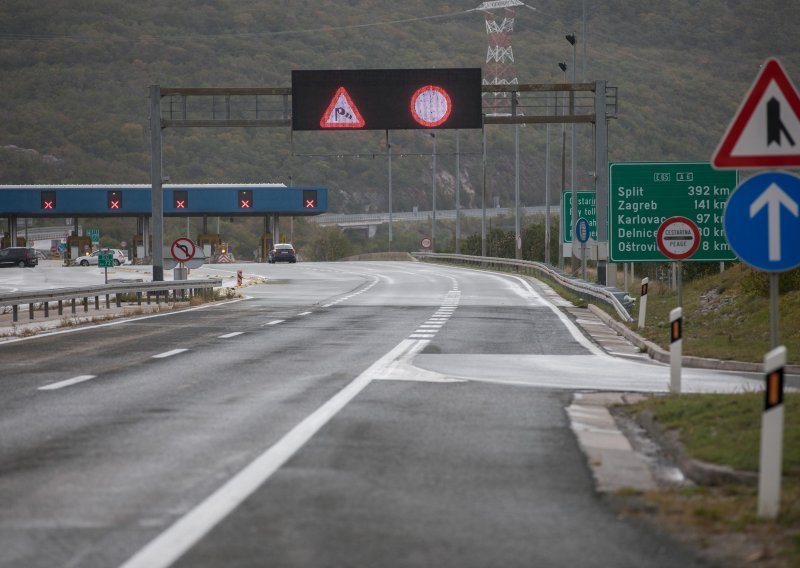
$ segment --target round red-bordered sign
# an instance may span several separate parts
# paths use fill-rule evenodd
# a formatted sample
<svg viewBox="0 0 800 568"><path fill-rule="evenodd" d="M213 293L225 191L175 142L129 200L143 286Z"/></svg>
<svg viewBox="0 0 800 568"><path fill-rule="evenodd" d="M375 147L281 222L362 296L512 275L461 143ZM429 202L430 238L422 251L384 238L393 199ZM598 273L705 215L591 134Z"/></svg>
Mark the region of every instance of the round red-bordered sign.
<svg viewBox="0 0 800 568"><path fill-rule="evenodd" d="M423 249L430 249L432 246L432 241L430 237L423 237L420 241L420 247Z"/></svg>
<svg viewBox="0 0 800 568"><path fill-rule="evenodd" d="M179 262L184 262L193 258L196 250L195 243L190 239L186 237L179 237L172 242L171 249L173 259Z"/></svg>
<svg viewBox="0 0 800 568"><path fill-rule="evenodd" d="M662 254L673 260L682 260L690 257L698 250L700 243L700 232L696 224L689 219L681 216L677 216L666 219L660 226L656 234L657 245Z"/></svg>
<svg viewBox="0 0 800 568"><path fill-rule="evenodd" d="M452 109L452 102L450 96L443 88L433 85L427 85L418 89L412 96L410 106L411 113L414 120L423 126L428 127L437 127L444 123L450 116Z"/></svg>

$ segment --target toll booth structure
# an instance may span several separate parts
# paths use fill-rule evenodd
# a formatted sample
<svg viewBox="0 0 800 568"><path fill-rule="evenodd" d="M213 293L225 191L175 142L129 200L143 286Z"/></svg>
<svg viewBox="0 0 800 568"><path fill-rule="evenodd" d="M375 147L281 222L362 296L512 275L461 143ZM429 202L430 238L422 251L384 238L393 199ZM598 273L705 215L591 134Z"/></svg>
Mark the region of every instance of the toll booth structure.
<svg viewBox="0 0 800 568"><path fill-rule="evenodd" d="M8 222L7 241L20 243L17 228L19 218L70 218L75 219L73 237L78 235L78 218L83 217L137 217L137 230L132 240L131 255L135 262L149 262L152 254L151 208L151 185L114 184L110 185L10 185L0 186L0 210ZM260 249L261 260L265 261L273 242L280 242L278 227L279 215L310 216L326 213L328 209L328 188L288 186L281 184L164 184L163 189L163 215L171 217L201 217L205 220L209 216L235 217L240 216L263 216L265 220ZM70 260L86 251L85 242L71 239L66 248ZM204 229L203 235L214 238L207 243L222 242L221 235L213 235Z"/></svg>

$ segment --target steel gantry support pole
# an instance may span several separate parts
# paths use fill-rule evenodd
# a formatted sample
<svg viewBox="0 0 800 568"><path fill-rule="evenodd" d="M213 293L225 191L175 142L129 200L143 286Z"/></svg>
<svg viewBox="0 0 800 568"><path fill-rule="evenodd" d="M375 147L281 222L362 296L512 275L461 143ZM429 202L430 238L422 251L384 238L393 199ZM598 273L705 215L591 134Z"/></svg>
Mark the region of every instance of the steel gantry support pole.
<svg viewBox="0 0 800 568"><path fill-rule="evenodd" d="M460 241L461 237L460 224L460 135L459 137L460 131L456 129L456 165L455 194L456 219L455 232L455 253L460 255Z"/></svg>
<svg viewBox="0 0 800 568"><path fill-rule="evenodd" d="M595 83L595 138L594 142L595 150L595 167L594 186L596 198L597 232L598 245L605 254L598 250L598 284L608 285L608 259L610 251L608 249L608 211L609 199L608 176L608 125L606 113L606 82L598 79Z"/></svg>
<svg viewBox="0 0 800 568"><path fill-rule="evenodd" d="M161 120L161 91L159 85L151 85L149 90L150 102L151 157L151 181L152 187L151 196L152 218L152 228L153 242L151 246L152 251L153 281L164 281L163 244L163 200L162 177L162 143Z"/></svg>
<svg viewBox="0 0 800 568"><path fill-rule="evenodd" d="M386 131L386 140L388 164L388 205L389 215L388 238L388 248L389 252L392 252L393 238L393 207L392 184L392 150L388 128Z"/></svg>

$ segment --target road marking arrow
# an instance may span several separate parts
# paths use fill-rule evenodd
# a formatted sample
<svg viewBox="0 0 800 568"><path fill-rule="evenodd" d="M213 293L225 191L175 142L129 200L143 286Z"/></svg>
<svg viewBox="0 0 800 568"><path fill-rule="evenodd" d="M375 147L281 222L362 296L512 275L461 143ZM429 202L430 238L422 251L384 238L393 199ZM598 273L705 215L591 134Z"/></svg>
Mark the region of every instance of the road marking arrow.
<svg viewBox="0 0 800 568"><path fill-rule="evenodd" d="M796 217L800 216L800 211L798 211L798 204L784 192L782 188L773 182L750 206L750 217L753 218L767 205L767 210L769 231L768 235L769 243L769 261L781 261L781 256L780 206L783 205L790 213Z"/></svg>

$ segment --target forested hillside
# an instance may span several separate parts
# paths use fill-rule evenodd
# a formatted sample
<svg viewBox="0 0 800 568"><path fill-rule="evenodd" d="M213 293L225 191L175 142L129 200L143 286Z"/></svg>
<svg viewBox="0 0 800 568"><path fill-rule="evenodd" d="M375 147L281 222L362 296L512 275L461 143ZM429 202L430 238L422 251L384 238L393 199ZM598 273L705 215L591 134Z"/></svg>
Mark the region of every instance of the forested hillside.
<svg viewBox="0 0 800 568"><path fill-rule="evenodd" d="M0 183L149 183L148 86L197 87L242 86L289 87L292 69L483 67L487 46L484 18L476 0L426 1L353 0L286 2L267 0L139 0L4 0L0 5ZM611 161L707 161L763 60L777 56L799 84L800 66L795 30L800 18L800 3L788 0L665 0L658 2L627 0L587 1L587 58L582 61L581 1L535 0L518 9L512 41L520 83L561 82L557 61L572 62L572 49L563 36L574 31L579 35L577 79L604 79L619 89L619 118L610 124L609 145ZM330 186L332 211L351 212L386 209L387 167L385 157L384 133L329 133L291 137L288 129L197 129L164 131L164 172L175 182L279 182ZM395 209L430 208L431 139L422 132L392 132ZM514 193L513 127L491 126L488 131L488 196L509 205ZM545 127L521 128L523 204L544 205ZM462 132L464 206L479 206L481 181L479 132ZM453 207L455 133L444 131L437 136L439 207ZM578 126L578 187L590 184L591 129ZM552 128L553 203L557 203L560 180L560 127Z"/></svg>

